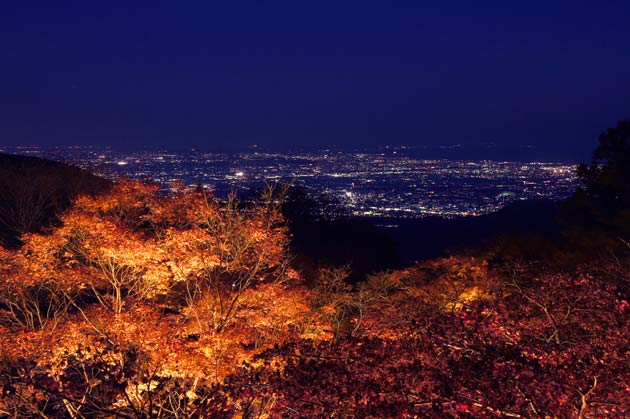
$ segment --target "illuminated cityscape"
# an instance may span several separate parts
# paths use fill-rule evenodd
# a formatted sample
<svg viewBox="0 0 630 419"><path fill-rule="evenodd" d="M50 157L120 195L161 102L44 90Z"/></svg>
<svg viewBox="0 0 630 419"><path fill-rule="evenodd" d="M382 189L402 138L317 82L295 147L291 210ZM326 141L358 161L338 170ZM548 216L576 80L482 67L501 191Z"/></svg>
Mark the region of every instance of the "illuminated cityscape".
<svg viewBox="0 0 630 419"><path fill-rule="evenodd" d="M223 196L232 191L244 191L260 188L265 180L273 182L288 182L332 195L355 216L414 218L430 216L451 217L485 214L496 211L513 201L543 199L558 200L569 196L577 186L575 164L557 163L478 160L428 159L418 157L412 149L405 147L387 147L380 150L355 150L350 152L333 149L278 153L254 149L238 153L213 153L190 150L182 152L145 150L132 152L117 151L106 147L4 147L5 152L44 157L75 164L108 178L127 177L135 179L151 179L167 187L174 180L190 185L214 186L216 195Z"/></svg>

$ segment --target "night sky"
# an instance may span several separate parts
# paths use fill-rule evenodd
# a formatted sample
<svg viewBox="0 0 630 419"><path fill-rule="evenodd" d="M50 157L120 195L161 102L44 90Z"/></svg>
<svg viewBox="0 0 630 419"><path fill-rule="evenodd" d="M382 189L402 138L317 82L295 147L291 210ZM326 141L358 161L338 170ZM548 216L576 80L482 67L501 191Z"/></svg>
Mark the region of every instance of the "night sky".
<svg viewBox="0 0 630 419"><path fill-rule="evenodd" d="M0 12L0 144L106 144L116 146L155 146L213 148L256 144L269 147L336 145L352 147L391 144L427 145L495 143L499 145L529 144L555 158L588 158L600 133L624 117L630 117L630 0L617 1L413 1L216 2L212 1L12 1L3 1Z"/></svg>

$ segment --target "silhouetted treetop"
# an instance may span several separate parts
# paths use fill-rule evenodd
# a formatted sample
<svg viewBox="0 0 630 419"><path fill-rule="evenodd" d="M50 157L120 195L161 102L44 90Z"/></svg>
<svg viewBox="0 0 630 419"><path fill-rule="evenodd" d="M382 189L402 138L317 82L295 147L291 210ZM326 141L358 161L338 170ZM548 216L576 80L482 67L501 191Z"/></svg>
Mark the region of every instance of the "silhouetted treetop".
<svg viewBox="0 0 630 419"><path fill-rule="evenodd" d="M630 207L630 121L625 119L617 123L616 127L609 129L599 137L599 144L593 153L592 163L578 166L578 177L585 187L589 198L599 201L600 205L605 206L614 211Z"/></svg>

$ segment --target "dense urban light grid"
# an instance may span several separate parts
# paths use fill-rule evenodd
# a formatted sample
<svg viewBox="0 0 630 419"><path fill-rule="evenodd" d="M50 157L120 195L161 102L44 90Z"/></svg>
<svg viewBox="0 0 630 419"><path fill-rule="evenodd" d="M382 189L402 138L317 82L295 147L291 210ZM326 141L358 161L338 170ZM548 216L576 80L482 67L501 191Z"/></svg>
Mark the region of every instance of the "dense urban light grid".
<svg viewBox="0 0 630 419"><path fill-rule="evenodd" d="M519 200L546 199L558 200L567 197L575 190L577 183L574 165L561 163L478 160L424 159L414 156L412 150L406 147L389 147L378 152L372 150L347 152L331 149L292 153L253 151L234 153L210 153L193 150L183 152L153 151L122 152L106 148L81 146L69 148L41 147L15 147L6 150L15 153L48 157L76 164L109 178L124 177L155 180L167 188L170 182L179 181L192 185L214 186L217 195L224 196L232 190L241 191L260 188L264 180L275 182L290 182L328 193L339 200L353 215L383 217L418 217L435 216L448 217L478 215L497 211L508 203Z"/></svg>

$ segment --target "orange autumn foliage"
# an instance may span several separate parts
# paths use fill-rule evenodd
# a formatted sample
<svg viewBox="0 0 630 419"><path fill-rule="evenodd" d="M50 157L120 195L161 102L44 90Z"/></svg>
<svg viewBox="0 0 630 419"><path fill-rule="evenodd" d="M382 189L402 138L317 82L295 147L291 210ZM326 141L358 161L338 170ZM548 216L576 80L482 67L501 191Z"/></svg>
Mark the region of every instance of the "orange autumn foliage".
<svg viewBox="0 0 630 419"><path fill-rule="evenodd" d="M533 266L491 266L485 259L456 256L427 261L401 271L375 273L356 284L348 283L349 266L322 267L313 285L308 287L288 262L288 233L273 191L267 190L260 205L240 205L234 197L219 202L210 192L176 185L171 193L163 194L156 185L123 181L101 197L80 197L61 218L63 224L46 235L24 235L21 249L0 251L0 418L154 418L158 419L324 417L409 418L418 417L462 419L508 417L541 417L576 418L621 417L629 412L628 372L630 320L626 264L607 264L570 273L549 271Z"/></svg>
<svg viewBox="0 0 630 419"><path fill-rule="evenodd" d="M287 231L275 201L253 207L242 206L231 196L226 203L214 198L209 191L195 191L179 185L177 192L162 197L156 185L121 180L108 194L97 197L80 197L61 218L63 225L47 235L24 235L24 246L14 252L0 247L0 293L2 337L0 355L8 368L21 378L22 384L8 384L16 397L0 406L3 412L16 411L25 416L44 415L45 408L23 401L30 398L44 401L58 395L63 413L73 417L114 408L138 413L147 411L161 384L168 380L181 387L182 398L197 399L198 383L218 383L245 361L269 347L302 336L318 337L323 326L312 314L307 290L299 284L299 275L288 266ZM175 400L162 393L170 407ZM46 371L44 383L36 371ZM270 188L267 197L275 196ZM35 362L22 364L21 359Z"/></svg>

